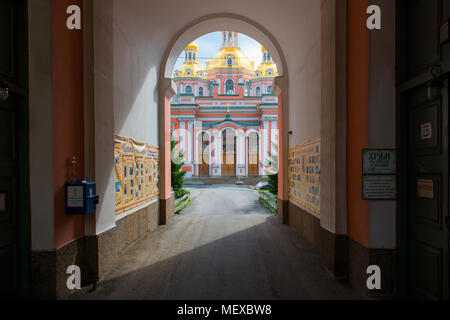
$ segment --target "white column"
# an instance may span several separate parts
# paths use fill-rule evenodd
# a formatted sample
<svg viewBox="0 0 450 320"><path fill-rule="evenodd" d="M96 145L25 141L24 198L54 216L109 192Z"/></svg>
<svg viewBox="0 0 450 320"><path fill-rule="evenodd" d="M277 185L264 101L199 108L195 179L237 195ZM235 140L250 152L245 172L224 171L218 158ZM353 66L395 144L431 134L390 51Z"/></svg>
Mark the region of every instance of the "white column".
<svg viewBox="0 0 450 320"><path fill-rule="evenodd" d="M188 145L189 151L189 162L192 163L194 162L194 154L193 149L194 151L193 145L195 140L194 133L194 123L193 121L189 121L188 125L189 137Z"/></svg>
<svg viewBox="0 0 450 320"><path fill-rule="evenodd" d="M218 76L218 86L219 84L218 89L218 95L222 94L221 93L221 76Z"/></svg>
<svg viewBox="0 0 450 320"><path fill-rule="evenodd" d="M185 153L185 146L186 136L185 121L180 121L180 153L186 154Z"/></svg>
<svg viewBox="0 0 450 320"><path fill-rule="evenodd" d="M263 159L264 161L268 159L269 149L269 121L264 121L264 138L263 136L264 142L264 157Z"/></svg>
<svg viewBox="0 0 450 320"><path fill-rule="evenodd" d="M271 142L272 144L271 149L273 154L276 155L276 153L273 147L273 143L274 144L278 145L278 139L277 141L278 134L277 125L277 121L272 121L271 128Z"/></svg>

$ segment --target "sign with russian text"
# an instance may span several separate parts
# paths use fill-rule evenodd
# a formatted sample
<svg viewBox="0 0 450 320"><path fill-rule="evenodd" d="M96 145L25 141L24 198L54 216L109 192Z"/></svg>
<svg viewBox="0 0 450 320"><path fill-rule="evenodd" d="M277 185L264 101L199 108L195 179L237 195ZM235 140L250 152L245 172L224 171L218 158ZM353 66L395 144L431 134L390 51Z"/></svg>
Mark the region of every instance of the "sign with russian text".
<svg viewBox="0 0 450 320"><path fill-rule="evenodd" d="M397 200L397 179L396 175L364 175L363 178L363 200Z"/></svg>
<svg viewBox="0 0 450 320"><path fill-rule="evenodd" d="M395 175L397 172L397 157L396 150L386 149L384 150L368 149L363 151L363 175Z"/></svg>

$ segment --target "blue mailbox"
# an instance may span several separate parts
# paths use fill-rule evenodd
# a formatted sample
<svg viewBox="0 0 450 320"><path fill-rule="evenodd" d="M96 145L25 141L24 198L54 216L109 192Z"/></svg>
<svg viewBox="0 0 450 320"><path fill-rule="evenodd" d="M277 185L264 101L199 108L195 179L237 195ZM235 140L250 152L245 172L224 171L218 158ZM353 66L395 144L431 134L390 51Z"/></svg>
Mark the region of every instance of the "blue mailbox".
<svg viewBox="0 0 450 320"><path fill-rule="evenodd" d="M70 182L66 183L66 214L83 214L94 213L96 210L96 206L99 202L99 198L96 193L96 182L91 182L74 180Z"/></svg>

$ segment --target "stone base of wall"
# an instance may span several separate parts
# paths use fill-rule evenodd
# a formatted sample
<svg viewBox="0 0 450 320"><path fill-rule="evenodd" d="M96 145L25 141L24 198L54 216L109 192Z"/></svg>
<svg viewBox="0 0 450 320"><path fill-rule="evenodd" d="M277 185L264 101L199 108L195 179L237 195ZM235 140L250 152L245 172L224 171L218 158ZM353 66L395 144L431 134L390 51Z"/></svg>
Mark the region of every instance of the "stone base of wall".
<svg viewBox="0 0 450 320"><path fill-rule="evenodd" d="M349 268L349 282L364 298L386 299L393 298L395 294L396 290L395 264L396 250L376 249L370 249L349 238L348 242ZM367 280L369 276L367 273L367 267L371 265L376 265L380 267L381 271L381 290L368 290L367 285Z"/></svg>
<svg viewBox="0 0 450 320"><path fill-rule="evenodd" d="M293 203L289 201L288 217L289 225L296 231L305 239L309 242L317 249L319 248L320 222L320 219L312 215Z"/></svg>
<svg viewBox="0 0 450 320"><path fill-rule="evenodd" d="M115 228L111 229L104 233L97 236L98 254L98 277L100 281L116 263L121 253L125 251L129 247L143 238L149 233L155 230L162 222L160 219L160 202L158 201L146 207L117 221Z"/></svg>
<svg viewBox="0 0 450 320"><path fill-rule="evenodd" d="M329 271L334 275L336 279L348 279L348 239L346 235L338 235L331 232L321 227L320 226L319 239L319 251L322 262Z"/></svg>
<svg viewBox="0 0 450 320"><path fill-rule="evenodd" d="M97 277L89 272L89 268L86 267L88 259L86 253L86 238L80 238L56 250L48 252L32 252L31 257L31 284L32 296L41 299L54 299L66 297L74 293L67 288L67 278L68 280L67 268L72 265L78 265L81 269L81 285L86 286L92 283L92 279Z"/></svg>
<svg viewBox="0 0 450 320"><path fill-rule="evenodd" d="M161 207L160 208L160 225L165 225L171 217L172 218L175 213L175 196L173 192L171 196L169 199L165 200L160 200Z"/></svg>
<svg viewBox="0 0 450 320"><path fill-rule="evenodd" d="M278 199L277 204L277 212L279 217L282 224L289 224L289 202L288 200L284 200Z"/></svg>
<svg viewBox="0 0 450 320"><path fill-rule="evenodd" d="M58 299L67 297L78 292L68 290L66 284L68 276L66 270L71 265L78 265L81 269L82 287L94 285L106 275L116 263L121 253L153 231L161 224L160 202L157 201L134 213L127 216L116 222L116 227L98 236L87 236L76 240L56 250L48 252L32 252L31 281L33 297L44 299Z"/></svg>
<svg viewBox="0 0 450 320"><path fill-rule="evenodd" d="M320 220L293 203L289 201L288 206L288 219L289 225L318 250L323 264L337 279L347 279L350 285L354 287L356 291L366 298L385 299L389 299L394 297L396 291L395 274L395 262L396 250L370 249L365 247L351 239L345 235L336 235L320 226ZM367 280L369 276L366 272L369 265L378 265L381 269L381 290L367 290Z"/></svg>

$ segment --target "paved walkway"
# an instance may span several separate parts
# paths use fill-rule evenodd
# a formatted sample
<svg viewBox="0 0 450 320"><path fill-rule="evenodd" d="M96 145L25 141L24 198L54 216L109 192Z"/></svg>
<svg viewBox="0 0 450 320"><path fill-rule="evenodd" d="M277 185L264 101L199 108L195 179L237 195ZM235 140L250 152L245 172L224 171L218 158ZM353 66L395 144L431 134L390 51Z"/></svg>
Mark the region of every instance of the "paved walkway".
<svg viewBox="0 0 450 320"><path fill-rule="evenodd" d="M96 291L81 296L82 299L244 299L359 299L352 289L335 281L319 262L319 257L313 248L288 227L280 224L277 216L271 214L257 202L257 193L243 187L221 185L195 188L190 189L196 200L180 215L174 217L167 226L162 227L125 252L116 267L100 285Z"/></svg>

